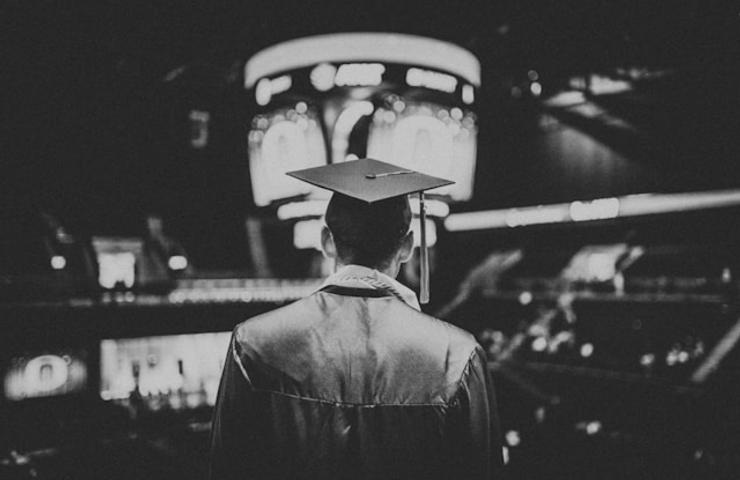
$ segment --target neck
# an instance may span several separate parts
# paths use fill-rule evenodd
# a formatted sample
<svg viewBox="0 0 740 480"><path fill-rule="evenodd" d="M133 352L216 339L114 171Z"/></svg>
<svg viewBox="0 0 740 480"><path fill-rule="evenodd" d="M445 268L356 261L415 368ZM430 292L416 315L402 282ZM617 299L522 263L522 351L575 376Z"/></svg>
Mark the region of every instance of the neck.
<svg viewBox="0 0 740 480"><path fill-rule="evenodd" d="M396 278L399 272L400 268L400 264L396 261L392 261L388 266L384 268L377 266L368 267L376 270L394 279ZM337 260L335 270L336 271L346 266L351 265L351 263L347 263Z"/></svg>

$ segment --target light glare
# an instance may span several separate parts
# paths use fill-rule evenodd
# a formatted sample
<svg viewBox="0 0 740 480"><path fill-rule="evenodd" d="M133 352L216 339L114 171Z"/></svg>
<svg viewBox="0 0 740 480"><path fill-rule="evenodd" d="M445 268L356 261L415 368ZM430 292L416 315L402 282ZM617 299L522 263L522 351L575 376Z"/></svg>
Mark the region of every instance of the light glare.
<svg viewBox="0 0 740 480"><path fill-rule="evenodd" d="M506 216L506 226L513 227L562 222L566 217L567 213L561 206L556 205L552 206L544 206L520 209L511 209Z"/></svg>
<svg viewBox="0 0 740 480"><path fill-rule="evenodd" d="M173 270L183 270L187 268L188 262L187 258L181 255L174 255L169 258L168 263L169 268Z"/></svg>
<svg viewBox="0 0 740 480"><path fill-rule="evenodd" d="M449 206L447 203L437 200L425 199L426 213L427 216L438 217L443 218L449 216ZM416 215L420 215L420 210L418 202L410 202L412 214Z"/></svg>
<svg viewBox="0 0 740 480"><path fill-rule="evenodd" d="M51 267L55 270L61 270L65 268L66 264L66 260L64 256L59 255L55 255L51 257L50 264L51 262Z"/></svg>
<svg viewBox="0 0 740 480"><path fill-rule="evenodd" d="M527 305L531 303L533 299L533 296L531 292L525 291L526 292L522 292L519 296L518 299L521 305Z"/></svg>
<svg viewBox="0 0 740 480"><path fill-rule="evenodd" d="M632 90L632 86L630 82L623 80L616 80L600 75L591 75L588 87L592 94L596 95L609 94L614 94Z"/></svg>
<svg viewBox="0 0 740 480"><path fill-rule="evenodd" d="M582 91L563 91L543 101L544 104L549 107L568 107L584 103L586 99Z"/></svg>
<svg viewBox="0 0 740 480"><path fill-rule="evenodd" d="M262 106L266 106L270 102L272 95L272 89L270 80L265 78L259 81L256 86L255 91L255 99L258 105Z"/></svg>
<svg viewBox="0 0 740 480"><path fill-rule="evenodd" d="M326 63L322 63L318 65L311 71L310 78L312 84L316 90L323 92L327 91L334 87L335 76L336 74L336 69L333 65Z"/></svg>
<svg viewBox="0 0 740 480"><path fill-rule="evenodd" d="M474 87L471 85L464 85L462 91L462 98L463 102L467 104L471 104L474 103L475 98Z"/></svg>
<svg viewBox="0 0 740 480"><path fill-rule="evenodd" d="M428 247L432 247L436 244L437 238L436 224L431 219L426 219L426 242ZM421 238L421 224L419 218L413 218L411 224L411 230L413 231L414 239L414 247L419 247Z"/></svg>
<svg viewBox="0 0 740 480"><path fill-rule="evenodd" d="M580 353L582 357L587 358L591 356L593 354L594 350L594 346L590 343L585 343L581 346L580 351Z"/></svg>
<svg viewBox="0 0 740 480"><path fill-rule="evenodd" d="M576 201L571 203L570 208L570 216L573 221L584 221L604 219L615 218L619 215L620 202L618 198L607 198L603 199L598 199L588 202Z"/></svg>
<svg viewBox="0 0 740 480"><path fill-rule="evenodd" d="M588 422L586 426L586 433L589 435L594 435L598 433L602 429L602 425L601 422L597 421L591 421L593 422Z"/></svg>
<svg viewBox="0 0 740 480"><path fill-rule="evenodd" d="M294 227L294 235L293 242L296 249L313 249L321 251L321 230L324 224L321 220L304 220L296 223Z"/></svg>
<svg viewBox="0 0 740 480"><path fill-rule="evenodd" d="M505 438L506 438L506 442L509 446L514 447L520 445L521 441L520 435L518 431L514 430L511 430L506 433Z"/></svg>
<svg viewBox="0 0 740 480"><path fill-rule="evenodd" d="M383 80L382 76L385 71L385 66L378 63L353 63L351 64L344 64L340 66L336 73L335 82L337 86L376 86L381 84Z"/></svg>
<svg viewBox="0 0 740 480"><path fill-rule="evenodd" d="M532 343L532 350L536 351L537 352L543 352L547 347L547 340L543 337L537 337Z"/></svg>
<svg viewBox="0 0 740 480"><path fill-rule="evenodd" d="M452 73L477 86L480 86L480 63L472 53L456 45L442 41L413 35L380 33L342 33L309 37L291 40L264 49L249 59L245 66L245 88L251 88L259 78L328 62L338 63L365 62L369 59L387 64L416 65Z"/></svg>
<svg viewBox="0 0 740 480"><path fill-rule="evenodd" d="M287 75L283 75L274 79L270 81L272 95L282 93L288 90L292 87L292 80L291 76Z"/></svg>
<svg viewBox="0 0 740 480"><path fill-rule="evenodd" d="M410 68L407 72L406 81L409 86L420 87L424 87L449 93L453 93L457 87L457 80L454 76L437 72L416 68Z"/></svg>
<svg viewBox="0 0 740 480"><path fill-rule="evenodd" d="M288 203L280 206L277 211L277 217L281 220L287 220L295 218L314 217L320 217L325 213L328 202L319 200L311 200L309 201Z"/></svg>

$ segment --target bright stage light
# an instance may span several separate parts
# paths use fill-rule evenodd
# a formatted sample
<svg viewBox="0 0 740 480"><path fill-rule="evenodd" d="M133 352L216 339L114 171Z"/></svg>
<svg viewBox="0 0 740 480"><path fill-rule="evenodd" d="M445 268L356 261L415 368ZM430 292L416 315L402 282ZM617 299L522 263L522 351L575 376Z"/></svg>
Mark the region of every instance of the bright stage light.
<svg viewBox="0 0 740 480"><path fill-rule="evenodd" d="M113 253L98 253L99 273L98 280L100 285L104 288L113 289L118 283L122 283L127 288L133 288L135 281L135 267L136 259L134 254L130 252L117 252Z"/></svg>
<svg viewBox="0 0 740 480"><path fill-rule="evenodd" d="M305 220L295 223L294 228L293 243L296 249L313 249L321 251L321 231L325 222L318 220Z"/></svg>
<svg viewBox="0 0 740 480"><path fill-rule="evenodd" d="M597 421L591 421L593 422L588 422L585 429L587 434L590 435L594 435L600 432L602 428L602 426L601 422Z"/></svg>
<svg viewBox="0 0 740 480"><path fill-rule="evenodd" d="M431 247L435 245L437 241L437 235L436 224L431 219L426 219L426 242L428 247ZM414 247L420 247L421 231L421 224L419 218L413 218L411 224L411 229L414 235Z"/></svg>
<svg viewBox="0 0 740 480"><path fill-rule="evenodd" d="M312 84L316 90L323 92L327 91L334 87L335 78L337 70L333 65L326 63L321 63L312 70L310 74L310 79Z"/></svg>
<svg viewBox="0 0 740 480"><path fill-rule="evenodd" d="M547 106L556 108L563 107L571 107L586 102L586 99L582 91L564 91L546 99L542 103Z"/></svg>
<svg viewBox="0 0 740 480"><path fill-rule="evenodd" d="M66 261L65 257L60 255L55 255L53 256L52 256L50 261L51 267L55 270L61 270L65 268L67 262Z"/></svg>
<svg viewBox="0 0 740 480"><path fill-rule="evenodd" d="M378 63L355 63L351 64L343 64L338 69L334 81L337 86L375 86L381 84L383 80L382 77L385 70L385 66Z"/></svg>
<svg viewBox="0 0 740 480"><path fill-rule="evenodd" d="M282 93L288 90L292 87L292 77L288 75L285 75L271 80L271 87L273 95L277 94Z"/></svg>
<svg viewBox="0 0 740 480"><path fill-rule="evenodd" d="M263 106L268 105L270 101L272 96L272 91L271 84L270 80L265 78L259 81L255 89L255 100L259 106Z"/></svg>
<svg viewBox="0 0 740 480"><path fill-rule="evenodd" d="M480 61L469 51L449 42L417 36L404 34L372 33L340 33L315 36L291 40L267 48L259 52L248 60L245 66L245 88L252 88L259 79L284 72L321 64L331 67L331 63L349 63L373 61L388 64L415 65L455 75L475 86L480 86ZM312 82L318 90L325 91L333 87L333 75L331 76L332 86L328 82L320 82L320 89L314 81L315 69L312 73ZM329 68L323 67L324 72L329 72Z"/></svg>
<svg viewBox="0 0 740 480"><path fill-rule="evenodd" d="M184 270L188 267L188 262L187 258L181 255L175 255L170 257L168 261L168 265L171 270Z"/></svg>
<svg viewBox="0 0 740 480"><path fill-rule="evenodd" d="M500 228L507 227L506 217L508 210L487 210L489 211L468 212L452 214L446 218L444 223L446 230L453 232L456 231L468 231Z"/></svg>
<svg viewBox="0 0 740 480"><path fill-rule="evenodd" d="M519 432L514 430L512 430L507 432L505 436L506 442L509 446L514 447L518 446L521 442L521 438Z"/></svg>
<svg viewBox="0 0 740 480"><path fill-rule="evenodd" d="M474 87L471 85L464 85L462 91L462 99L465 104L470 104L474 103L475 98Z"/></svg>
<svg viewBox="0 0 740 480"><path fill-rule="evenodd" d="M427 216L443 218L448 216L450 210L448 204L442 201L430 199L425 199L426 212ZM419 202L410 202L412 214L419 215L420 211Z"/></svg>
<svg viewBox="0 0 740 480"><path fill-rule="evenodd" d="M463 231L501 228L507 226L511 227L547 223L559 223L567 221L582 221L688 211L736 206L740 205L740 189L733 190L702 192L693 192L674 194L643 194L575 202L568 204L557 204L544 206L459 213L450 215L445 221L445 228L450 231Z"/></svg>
<svg viewBox="0 0 740 480"><path fill-rule="evenodd" d="M255 99L258 105L263 106L268 105L273 96L284 92L288 90L292 87L292 77L288 75L284 75L271 80L266 78L259 81L255 89Z"/></svg>
<svg viewBox="0 0 740 480"><path fill-rule="evenodd" d="M592 94L597 95L621 93L632 90L632 86L630 82L623 80L616 80L605 76L597 75L591 75L588 87Z"/></svg>
<svg viewBox="0 0 740 480"><path fill-rule="evenodd" d="M533 297L532 293L528 291L524 291L519 295L518 299L520 304L523 305L528 305L533 301Z"/></svg>
<svg viewBox="0 0 740 480"><path fill-rule="evenodd" d="M419 87L423 87L448 93L453 93L457 87L457 80L454 76L437 72L416 68L410 68L407 72L406 81L409 86Z"/></svg>
<svg viewBox="0 0 740 480"><path fill-rule="evenodd" d="M571 202L569 211L572 221L585 221L615 218L619 215L620 202L618 198L605 198L603 199L598 199L586 202L580 201Z"/></svg>
<svg viewBox="0 0 740 480"><path fill-rule="evenodd" d="M548 344L547 340L543 337L538 337L532 342L531 346L532 350L537 352L541 352L545 351L548 345Z"/></svg>
<svg viewBox="0 0 740 480"><path fill-rule="evenodd" d="M314 201L294 202L288 203L280 206L277 211L277 217L281 220L287 220L295 218L314 217L319 217L324 215L329 201L313 200Z"/></svg>
<svg viewBox="0 0 740 480"><path fill-rule="evenodd" d="M513 227L562 222L567 218L567 212L562 206L556 205L554 206L542 206L530 208L514 209L510 210L506 216L506 226Z"/></svg>
<svg viewBox="0 0 740 480"><path fill-rule="evenodd" d="M265 206L276 200L310 193L315 198L327 198L329 193L286 176L284 172L322 165L326 163L326 152L323 134L316 113L306 105L306 113L298 113L304 107L296 104L296 109L285 109L256 117L253 123L253 129L249 134L249 166L252 183L252 193L256 206Z"/></svg>

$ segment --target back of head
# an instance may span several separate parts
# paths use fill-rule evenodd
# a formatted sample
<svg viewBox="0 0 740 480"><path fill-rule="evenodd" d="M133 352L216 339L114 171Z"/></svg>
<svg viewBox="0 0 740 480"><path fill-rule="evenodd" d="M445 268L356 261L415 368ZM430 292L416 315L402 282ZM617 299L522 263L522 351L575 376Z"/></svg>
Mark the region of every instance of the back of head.
<svg viewBox="0 0 740 480"><path fill-rule="evenodd" d="M379 269L385 267L399 248L410 227L411 215L409 202L406 196L396 197L372 203L368 203L340 194L335 193L329 203L325 217L326 223L333 237L339 259L346 264L350 263Z"/></svg>

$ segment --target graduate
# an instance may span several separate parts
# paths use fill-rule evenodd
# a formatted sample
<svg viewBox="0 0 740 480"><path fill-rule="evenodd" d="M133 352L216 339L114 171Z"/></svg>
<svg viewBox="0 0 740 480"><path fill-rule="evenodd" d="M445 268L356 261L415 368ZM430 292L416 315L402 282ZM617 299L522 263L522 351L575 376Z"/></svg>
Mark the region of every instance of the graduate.
<svg viewBox="0 0 740 480"><path fill-rule="evenodd" d="M327 208L321 240L324 254L336 261L336 269L319 290L302 300L250 319L235 327L222 378L213 420L211 452L211 479L500 479L502 465L500 435L494 393L484 353L471 334L421 312L416 293L395 280L401 265L410 259L414 248L409 195L418 194L424 226L423 192L452 182L374 160L362 159L288 173L294 177L334 192ZM421 229L421 301L428 302L428 271L424 233Z"/></svg>

